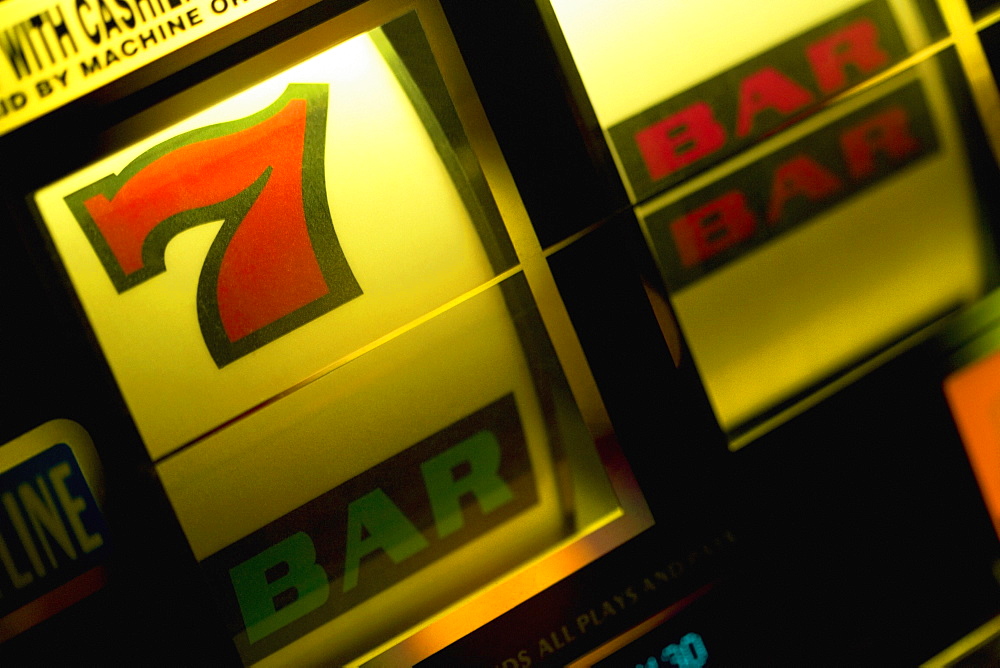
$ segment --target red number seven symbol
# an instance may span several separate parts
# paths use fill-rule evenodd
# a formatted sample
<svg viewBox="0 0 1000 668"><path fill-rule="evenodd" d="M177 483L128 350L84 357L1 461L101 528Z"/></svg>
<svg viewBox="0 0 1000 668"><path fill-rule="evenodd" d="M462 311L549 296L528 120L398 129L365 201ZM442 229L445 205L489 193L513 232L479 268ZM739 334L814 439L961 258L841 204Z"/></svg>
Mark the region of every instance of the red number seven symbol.
<svg viewBox="0 0 1000 668"><path fill-rule="evenodd" d="M179 233L201 223L224 220L203 264L197 290L197 311L202 333L210 354L220 368L363 294L341 249L327 207L324 170L327 86L323 84L291 84L273 104L249 117L189 131L149 149L124 168L66 197L66 202L89 239L119 294L135 287L166 270L164 254L168 242Z"/></svg>

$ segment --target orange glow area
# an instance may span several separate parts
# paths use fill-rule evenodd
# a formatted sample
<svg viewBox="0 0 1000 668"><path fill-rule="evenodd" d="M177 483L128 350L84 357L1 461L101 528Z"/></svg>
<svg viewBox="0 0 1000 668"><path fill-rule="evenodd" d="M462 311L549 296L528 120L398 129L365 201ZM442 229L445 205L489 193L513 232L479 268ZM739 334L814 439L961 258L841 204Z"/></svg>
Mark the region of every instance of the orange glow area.
<svg viewBox="0 0 1000 668"><path fill-rule="evenodd" d="M1000 538L1000 353L995 353L989 357L954 373L945 380L944 387L946 395L996 531Z"/></svg>

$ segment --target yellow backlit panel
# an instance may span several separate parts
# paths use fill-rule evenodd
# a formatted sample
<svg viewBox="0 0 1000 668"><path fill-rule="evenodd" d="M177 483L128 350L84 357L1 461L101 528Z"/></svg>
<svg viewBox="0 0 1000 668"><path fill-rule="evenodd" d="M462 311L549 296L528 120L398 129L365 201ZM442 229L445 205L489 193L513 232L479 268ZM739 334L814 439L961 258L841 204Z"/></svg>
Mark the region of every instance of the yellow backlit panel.
<svg viewBox="0 0 1000 668"><path fill-rule="evenodd" d="M459 608L481 593L512 606L579 565L553 556L561 549L592 558L650 525L651 517L617 448L603 406L526 214L466 80L452 72L440 76L459 92L441 89L433 61L452 46L433 3L419 3L420 16L393 0L366 4L116 128L139 140L35 193L40 223L49 231L219 609L222 622L246 664L340 664L369 655L426 630L441 638L456 626L432 627L445 614L483 622L482 608L470 617ZM181 118L199 96L221 96L267 74L254 68L301 57L313 47L318 54L145 138L142 119ZM371 31L330 47L339 35ZM452 115L452 94L464 104Z"/></svg>
<svg viewBox="0 0 1000 668"><path fill-rule="evenodd" d="M493 272L473 225L415 110L367 35L361 35L212 108L39 191L35 199L154 460L260 403L318 370L493 277ZM324 158L327 207L344 256L363 294L219 370L203 340L194 303L200 270L222 222L199 225L176 236L165 249L166 272L119 294L63 198L112 173L117 173L145 151L182 132L246 117L271 105L293 83L328 83L329 89Z"/></svg>
<svg viewBox="0 0 1000 668"><path fill-rule="evenodd" d="M163 463L158 470L199 560L296 508L503 397L512 394L527 446L536 500L519 513L391 587L358 604L310 634L269 656L263 665L307 664L330 656L347 657L380 639L386 628L402 631L423 616L434 612L566 538L570 515L577 529L615 516L619 508L600 467L584 477L587 488L562 489L555 467L558 454L513 324L499 287L476 296ZM396 579L392 570L361 562L360 578ZM581 517L565 504L565 493L587 500L587 517ZM579 437L580 417L563 417L560 431ZM409 481L411 497L425 494L418 476ZM331 534L345 533L345 526L331 520L327 530ZM572 416L571 396L554 398ZM431 550L439 539L430 526L425 533ZM390 494L402 509L411 500ZM333 585L339 584L338 573L329 572ZM387 485L388 480L372 480L371 484Z"/></svg>
<svg viewBox="0 0 1000 668"><path fill-rule="evenodd" d="M820 3L780 0L768 3L766 7L736 0L708 0L701 2L663 2L655 0L629 0L625 2L609 3L598 0L550 0L602 127L607 128L639 112L806 30L863 3L856 0L832 0ZM898 1L889 3L912 49L927 44L925 32L910 2Z"/></svg>
<svg viewBox="0 0 1000 668"><path fill-rule="evenodd" d="M455 307L165 461L159 468L165 486L199 560L324 492L505 395L513 393L543 497L538 510L552 522L555 484L546 429L533 381L499 288L494 288ZM263 487L270 491L265 498L258 494Z"/></svg>
<svg viewBox="0 0 1000 668"><path fill-rule="evenodd" d="M821 388L823 384L982 293L986 277L979 212L958 122L938 64L931 59L861 94L841 95L888 70L930 42L916 5L905 0L819 3L781 2L766 9L725 0L696 4L634 1L616 4L552 0L557 17L660 268L673 307L722 427L734 434ZM867 155L871 166L861 165L858 155Z"/></svg>
<svg viewBox="0 0 1000 668"><path fill-rule="evenodd" d="M674 293L671 297L721 424L729 430L891 343L952 308L975 299L986 286L981 227L968 164L957 122L933 61L791 130L773 143L668 194L641 210L653 211L668 201L686 197L725 173L751 164L811 133L820 133L832 122L900 89L907 82L918 81L932 115L938 147L934 152L771 241ZM757 175L766 191L775 175L764 168Z"/></svg>

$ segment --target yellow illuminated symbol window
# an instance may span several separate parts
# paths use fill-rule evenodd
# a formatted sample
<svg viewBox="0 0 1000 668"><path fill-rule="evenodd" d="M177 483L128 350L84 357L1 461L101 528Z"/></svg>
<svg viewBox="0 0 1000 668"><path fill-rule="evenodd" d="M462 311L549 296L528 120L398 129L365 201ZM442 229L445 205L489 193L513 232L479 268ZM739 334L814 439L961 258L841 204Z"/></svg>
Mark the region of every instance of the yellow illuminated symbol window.
<svg viewBox="0 0 1000 668"><path fill-rule="evenodd" d="M211 246L201 272L197 292L197 312L203 336L216 364L220 367L362 294L341 249L327 209L324 172L327 85L318 84L291 84L277 101L252 116L190 131L156 145L133 160L118 174L109 175L66 197L67 204L86 233L116 289L121 293L165 271L165 249L173 237L189 228L221 219L225 221Z"/></svg>

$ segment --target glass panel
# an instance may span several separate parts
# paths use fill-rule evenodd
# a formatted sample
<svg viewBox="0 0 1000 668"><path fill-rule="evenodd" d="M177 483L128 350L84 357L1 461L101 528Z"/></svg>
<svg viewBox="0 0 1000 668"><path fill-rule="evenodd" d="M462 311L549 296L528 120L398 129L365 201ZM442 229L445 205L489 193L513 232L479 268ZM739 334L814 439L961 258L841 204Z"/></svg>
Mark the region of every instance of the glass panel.
<svg viewBox="0 0 1000 668"><path fill-rule="evenodd" d="M160 458L336 361L342 360L401 326L494 277L503 258L490 256L485 243L416 109L370 35L360 35L149 138L95 163L38 192L35 199L153 458Z"/></svg>
<svg viewBox="0 0 1000 668"><path fill-rule="evenodd" d="M801 3L790 0L762 11L757 6L725 0L696 4L635 1L615 4L554 0L553 6L602 127L606 130L624 178L638 202L709 167L815 111L822 102L905 58L907 54L929 43L928 31L916 8L907 1Z"/></svg>
<svg viewBox="0 0 1000 668"><path fill-rule="evenodd" d="M397 3L368 3L371 19L335 19L147 114L157 120L208 90L213 103L146 137L141 117L122 124L128 144L35 193L34 203L123 394L234 643L246 663L340 665L421 628L441 612L456 616L457 603L561 546L560 558L530 584L499 595L508 608L652 524L621 454L542 255L520 262L511 237L535 240L505 171L492 165L489 181L452 99L416 12L380 24L380 17L397 15ZM293 62L297 64L239 91L261 63ZM464 626L448 622L446 633L465 633ZM462 623L485 622L482 609ZM494 197L498 182L511 196Z"/></svg>
<svg viewBox="0 0 1000 668"><path fill-rule="evenodd" d="M975 300L988 285L992 264L983 252L987 239L962 132L941 73L940 58L926 62L843 102L722 167L638 208L640 216L721 423L732 434L744 432L794 402L818 390L850 368L862 368L892 346L947 313Z"/></svg>
<svg viewBox="0 0 1000 668"><path fill-rule="evenodd" d="M957 118L965 99L954 99L942 70L956 60L950 50L886 80L886 72L942 35L940 15L924 1L884 0L815 4L788 2L762 13L758 7L724 1L696 5L632 1L623 6L553 0L552 4L601 125L612 148L675 313L719 420L736 447L768 426L884 358L892 348L950 312L976 300L992 283L994 268L989 239L970 153L978 151Z"/></svg>
<svg viewBox="0 0 1000 668"><path fill-rule="evenodd" d="M339 660L400 631L578 530L609 521L618 513L618 504L567 388L551 355L536 313L528 309L512 321L504 298L523 298L526 288L521 275L476 296L164 462L159 471L195 551L224 604L237 644L248 660L257 659L336 617L315 636L274 655L276 662L316 660L329 655L329 640L337 638ZM253 611L254 579L281 561L285 550L309 550L330 580L314 610L305 604L281 632L271 635L265 622L255 633L248 615ZM536 349L534 365L521 343ZM570 453L571 476L562 470Z"/></svg>

